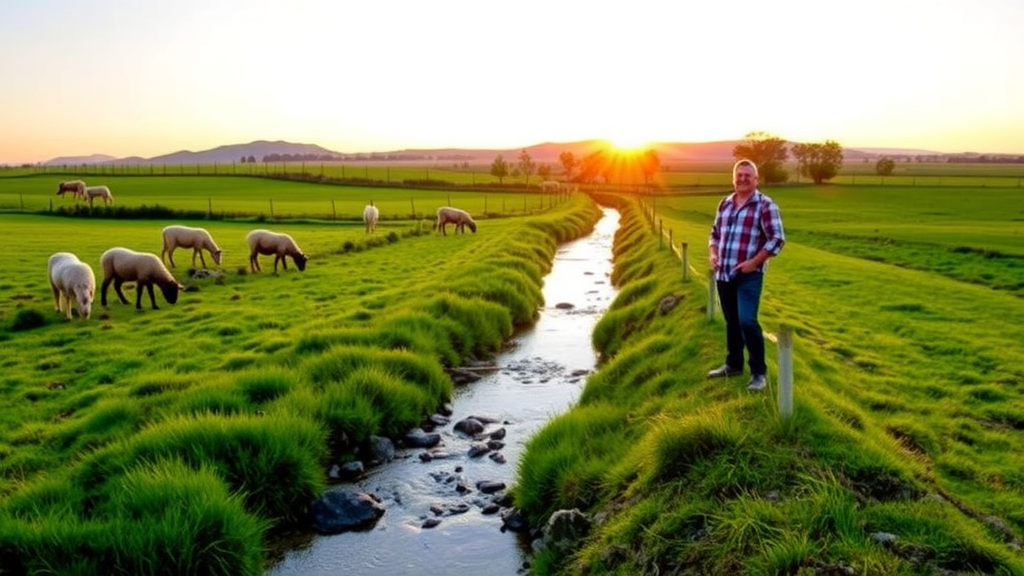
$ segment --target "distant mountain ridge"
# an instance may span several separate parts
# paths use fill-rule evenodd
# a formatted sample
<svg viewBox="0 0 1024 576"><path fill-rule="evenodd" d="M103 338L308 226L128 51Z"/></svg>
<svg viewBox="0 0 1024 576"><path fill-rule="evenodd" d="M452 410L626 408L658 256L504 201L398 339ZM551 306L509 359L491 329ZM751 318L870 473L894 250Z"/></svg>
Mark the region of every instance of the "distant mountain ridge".
<svg viewBox="0 0 1024 576"><path fill-rule="evenodd" d="M534 161L558 164L559 154L568 151L581 158L605 146L604 141L592 140L564 143L547 142L513 149L466 149L458 148L408 149L378 152L341 153L313 144L259 140L248 143L225 145L202 151L183 150L150 158L134 156L121 158L101 154L57 157L42 163L49 166L92 164L147 165L230 164L251 158L260 163L269 157L276 161L377 160L416 162L492 162L499 154L514 163L522 150L526 150ZM692 143L670 142L653 143L648 146L657 152L662 163L696 161L728 161L733 159L732 149L744 140ZM844 156L849 160L875 158L882 155L899 156L946 156L944 153L921 150L886 148L844 148Z"/></svg>

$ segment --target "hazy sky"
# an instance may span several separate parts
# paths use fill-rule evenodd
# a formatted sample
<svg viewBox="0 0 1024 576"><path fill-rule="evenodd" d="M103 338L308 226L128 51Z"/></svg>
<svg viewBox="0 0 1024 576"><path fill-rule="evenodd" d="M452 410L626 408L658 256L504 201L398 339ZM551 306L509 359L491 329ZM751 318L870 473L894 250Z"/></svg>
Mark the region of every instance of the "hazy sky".
<svg viewBox="0 0 1024 576"><path fill-rule="evenodd" d="M834 140L847 147L900 147L932 150L1024 153L1024 0L777 0L773 1L587 0L0 0L0 163L36 162L69 155L151 156L265 139L317 144L342 153L437 147L512 148L601 137L622 142L732 140L756 130L804 143Z"/></svg>

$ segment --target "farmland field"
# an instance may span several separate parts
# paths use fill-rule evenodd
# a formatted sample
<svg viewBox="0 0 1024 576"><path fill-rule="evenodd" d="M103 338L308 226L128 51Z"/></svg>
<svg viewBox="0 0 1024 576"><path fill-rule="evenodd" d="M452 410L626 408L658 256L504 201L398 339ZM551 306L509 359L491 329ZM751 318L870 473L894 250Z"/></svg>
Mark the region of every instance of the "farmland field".
<svg viewBox="0 0 1024 576"><path fill-rule="evenodd" d="M774 379L766 396L748 393L745 378L707 380L704 373L723 361L723 323L705 319L708 233L721 193L644 196L645 227L663 236L655 252L634 229L624 236L615 261L621 296L595 330L595 339L611 360L589 381L580 405L542 431L529 447L523 463L522 505L539 517L560 508L598 509L612 516L572 559L538 559L540 573L569 573L554 567L586 566L591 573L647 573L655 565L663 571L754 574L801 573L807 565L867 574L935 573L943 569L992 574L1017 574L1024 565L1017 546L1024 527L1024 336L1024 192L1018 189L807 185L762 189L779 203L787 234L786 248L769 264L760 314L763 329L772 336L789 326L793 331L793 382L796 410L791 422L779 417ZM677 249L686 242L690 281L680 282L679 263L663 245L670 236ZM667 293L682 301L682 311L664 317L650 313ZM893 534L902 545L884 550L868 537L869 533ZM769 379L778 377L777 347L769 344ZM910 549L927 551L922 559L905 553Z"/></svg>
<svg viewBox="0 0 1024 576"><path fill-rule="evenodd" d="M770 265L760 314L765 331L794 327L795 423L781 424L770 395L750 395L739 382L708 382L703 373L722 359L722 325L704 320L707 231L721 193L702 192L641 197L653 219L640 231L626 208L628 232L617 238L615 278L621 294L592 337L607 363L588 383L579 407L552 422L528 447L516 502L535 518L560 507L611 511L611 519L588 540L576 559L599 573L638 573L690 561L708 573L731 573L740 564L755 573L796 573L797 567L824 564L825 573L913 574L940 569L1013 574L1024 564L1011 545L1024 530L1024 284L1024 192L1012 186L870 185L767 187L782 209L788 245ZM544 265L521 262L547 258L552 248L532 233L541 225L548 240L569 235L556 226L588 205L576 197L564 205L530 194L365 189L245 178L119 176L129 206L160 202L181 210L254 211L240 220L198 218L182 222L207 227L225 250L224 277L190 280L179 304L138 311L114 301L88 322L64 322L53 312L44 261L54 250L73 250L97 269L99 252L115 243L158 253L160 221L21 214L20 201L45 212L56 188L53 175L0 179L0 205L17 213L0 214L0 231L21 247L5 253L0 281L0 334L5 350L0 388L0 509L8 518L45 517L29 531L45 543L57 531L63 545L87 543L92 524L64 533L55 528L100 502L114 524L133 506L79 487L60 498L60 480L84 484L106 470L91 454L110 444L139 458L158 453L154 446L227 414L236 425L271 415L294 443L316 443L318 436L296 421L309 415L354 435L361 424L395 433L425 405L421 392L404 388L391 371L352 369L364 362L387 366L398 349L420 350L451 362L498 344L528 314ZM244 234L256 225L290 232L312 257L306 272L248 273ZM475 214L488 213L478 235L424 235L425 216L449 197ZM678 261L654 240L658 231L687 246L692 279L680 282ZM355 216L372 193L385 218L371 242ZM156 484L183 473L171 463L154 473L131 469L126 482ZM384 385L391 393L354 398L325 394L349 370L345 385L365 391ZM461 300L482 293L508 299L503 309ZM897 533L904 545L882 549L867 533ZM437 395L450 383L425 367L417 370ZM0 519L0 559L7 551L3 537L25 529ZM261 532L233 515L237 541ZM652 314L666 294L678 296L678 309ZM179 249L177 275L183 279L191 255ZM279 220L268 212L271 197L276 209L302 219ZM439 329L428 318L459 316ZM557 571L541 557L537 574ZM305 477L290 480L300 488L317 484ZM376 352L353 352L350 347L369 344ZM779 371L769 347L770 373ZM338 218L323 208L333 200Z"/></svg>
<svg viewBox="0 0 1024 576"><path fill-rule="evenodd" d="M382 186L331 186L317 183L252 177L182 176L115 176L89 177L88 185L106 184L111 190L115 200L110 209L160 206L174 210L196 212L200 216L224 217L301 218L328 220L360 220L364 206L372 201L380 210L382 219L432 218L436 207L450 203L468 210L473 214L520 215L537 212L550 207L550 196L498 191L492 192L407 189ZM56 196L57 184L66 178L54 175L27 175L18 177L0 177L0 210L49 211L71 211L86 204L74 200L69 193L66 197ZM96 208L101 214L105 208L97 201Z"/></svg>
<svg viewBox="0 0 1024 576"><path fill-rule="evenodd" d="M236 574L259 574L266 530L299 520L310 497L324 487L327 462L353 458L353 452L371 435L398 436L419 423L453 393L444 368L497 349L515 328L531 321L540 302L540 282L558 243L584 233L600 213L586 197L541 199L528 193L513 195L520 217L500 217L483 206L502 197L458 192L415 196L428 212L450 200L478 215L478 233L439 235L420 217L389 217L387 206L408 206L410 191L377 189L374 198L386 217L371 236L355 218L291 220L252 215L239 219L144 219L129 210L63 216L17 212L0 214L0 232L17 245L3 257L0 281L0 336L4 349L0 390L0 563L15 573L43 570L92 572L114 561L126 573L150 572L154 555L171 554L162 570ZM157 310L145 296L136 311L134 283L126 284L127 306L109 290L107 307L100 305L100 253L115 245L160 254L160 229L171 221L207 228L225 253L213 276L191 277L191 250L177 249L175 276L186 287L175 305L156 292ZM164 190L161 177L126 178L124 185L184 211L188 196L210 196L239 213L253 189L319 203L348 188L243 178L178 178ZM66 321L55 312L46 272L47 257L57 251L71 251L94 268L98 290L90 319ZM258 226L290 233L310 258L304 273L291 266L274 275L272 257L260 257L264 273L250 273L245 234ZM52 196L49 178L0 179L0 185L35 201ZM143 206L143 199L115 192L116 205ZM349 199L354 212L366 199ZM522 218L524 201L531 216Z"/></svg>

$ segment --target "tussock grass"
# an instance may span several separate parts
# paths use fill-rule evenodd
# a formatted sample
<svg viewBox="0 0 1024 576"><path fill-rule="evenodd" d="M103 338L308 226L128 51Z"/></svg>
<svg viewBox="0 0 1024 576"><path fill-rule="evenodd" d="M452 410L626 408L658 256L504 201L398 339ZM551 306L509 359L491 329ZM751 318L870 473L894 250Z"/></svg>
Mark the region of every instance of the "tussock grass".
<svg viewBox="0 0 1024 576"><path fill-rule="evenodd" d="M794 328L794 417L782 421L775 403L776 381L764 395L746 392L744 377L710 381L704 376L724 355L724 326L706 318L706 238L719 196L658 199L658 218L690 247L691 281L681 283L678 259L660 246L656 230L633 200L612 199L623 213L614 251L619 295L595 329L593 340L602 355L602 367L588 381L578 405L539 431L525 453L514 498L535 525L557 509L579 507L601 520L573 554L543 551L533 564L535 574L934 574L939 573L1024 574L1019 548L1024 532L1020 419L1022 393L1020 300L1008 278L1023 245L1006 241L1021 233L1019 216L1005 211L1013 191L910 190L834 187L790 187L771 194L781 203L789 240L782 256L770 264L761 311L763 329L775 333L782 322ZM609 433L593 432L577 419L606 423ZM667 295L678 297L678 305L666 314L658 306ZM770 373L776 373L775 347L768 345ZM923 246L933 248L933 259L916 259Z"/></svg>
<svg viewBox="0 0 1024 576"><path fill-rule="evenodd" d="M601 213L590 199L579 196L524 218L481 218L477 235L438 235L416 232L420 222L388 217L378 240L370 241L361 227L339 222L251 222L227 220L180 222L207 227L224 250L223 277L192 279L183 265L171 272L188 287L176 304L138 311L112 299L107 308L95 304L91 321L64 322L54 311L44 263L54 251L71 250L98 271L99 255L114 243L159 254L162 222L0 214L0 226L13 237L29 239L5 267L0 310L0 339L20 354L0 357L0 570L13 573L261 574L268 530L304 524L308 502L325 486L328 467L371 435L398 436L422 422L454 393L446 368L495 352L516 329L531 321L542 300L539 285L558 245L553 238L583 234ZM311 257L306 271L249 273L245 233L256 227L284 227ZM175 184L187 196L198 183L232 186L243 180L178 178ZM376 203L409 206L407 190L385 202L386 190L374 189ZM328 198L316 185L303 183L304 192ZM240 187L223 201L242 203ZM346 199L361 210L365 198ZM425 199L434 209L438 196Z"/></svg>
<svg viewBox="0 0 1024 576"><path fill-rule="evenodd" d="M117 572L145 575L168 574L211 574L228 575L259 572L262 565L261 553L250 544L262 538L267 528L266 523L245 511L240 498L232 494L215 472L202 467L196 469L177 460L168 460L127 471L110 499L96 506L86 520L80 519L70 504L86 502L85 491L63 482L53 481L39 483L30 491L12 498L7 507L14 512L13 516L0 516L0 559L4 560L4 570L13 573L95 574Z"/></svg>

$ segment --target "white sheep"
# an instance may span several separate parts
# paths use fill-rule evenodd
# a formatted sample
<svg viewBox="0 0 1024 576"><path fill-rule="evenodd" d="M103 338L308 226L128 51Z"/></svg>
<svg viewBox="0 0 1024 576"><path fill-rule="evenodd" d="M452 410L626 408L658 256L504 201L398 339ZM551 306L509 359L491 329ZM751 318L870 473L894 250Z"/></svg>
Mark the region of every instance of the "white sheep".
<svg viewBox="0 0 1024 576"><path fill-rule="evenodd" d="M210 253L213 260L217 266L221 264L222 251L213 239L210 233L202 228L196 228L179 225L165 226L162 231L163 249L161 255L161 261L166 257L172 267L176 267L173 258L174 249L179 248L193 248L192 266L195 267L196 254L198 255L203 267L207 268L203 254L204 249Z"/></svg>
<svg viewBox="0 0 1024 576"><path fill-rule="evenodd" d="M250 267L253 272L261 271L258 259L258 255L274 255L274 272L276 273L279 261L287 271L286 255L291 257L299 271L304 271L308 258L301 250L292 237L287 234L274 232L262 229L257 229L248 233L247 240L250 250Z"/></svg>
<svg viewBox="0 0 1024 576"><path fill-rule="evenodd" d="M138 252L122 247L115 247L104 252L101 257L104 278L101 289L101 304L107 307L107 289L112 282L116 293L124 305L129 303L122 291L122 284L127 281L135 281L137 294L136 309L142 309L141 302L143 289L147 287L153 310L158 308L155 299L153 285L157 285L168 303L173 305L177 302L179 291L184 288L165 267L159 257L154 254Z"/></svg>
<svg viewBox="0 0 1024 576"><path fill-rule="evenodd" d="M455 231L464 233L467 225L473 233L476 233L477 227L475 222L468 212L454 207L440 207L437 211L437 219L433 228L435 230L440 229L442 234L446 235L446 226L449 222L455 225Z"/></svg>
<svg viewBox="0 0 1024 576"><path fill-rule="evenodd" d="M91 207L93 203L94 198L101 198L104 202L104 204L113 204L113 197L109 188L103 184L98 186L86 186L83 198L88 199Z"/></svg>
<svg viewBox="0 0 1024 576"><path fill-rule="evenodd" d="M48 261L48 275L55 301L55 308L57 312L63 314L67 320L72 320L72 302L76 305L80 318L89 319L95 291L95 277L93 271L89 265L79 260L74 254L67 252L59 252L51 255Z"/></svg>
<svg viewBox="0 0 1024 576"><path fill-rule="evenodd" d="M70 191L76 200L80 198L84 200L85 198L86 185L84 181L80 180L73 180L71 181L61 181L58 187L57 195L61 196Z"/></svg>
<svg viewBox="0 0 1024 576"><path fill-rule="evenodd" d="M364 222L366 225L366 232L370 233L374 232L379 218L379 209L371 203L364 207L363 218Z"/></svg>

